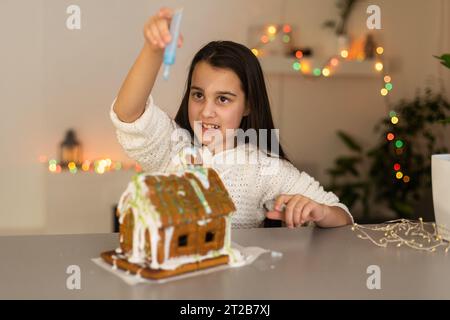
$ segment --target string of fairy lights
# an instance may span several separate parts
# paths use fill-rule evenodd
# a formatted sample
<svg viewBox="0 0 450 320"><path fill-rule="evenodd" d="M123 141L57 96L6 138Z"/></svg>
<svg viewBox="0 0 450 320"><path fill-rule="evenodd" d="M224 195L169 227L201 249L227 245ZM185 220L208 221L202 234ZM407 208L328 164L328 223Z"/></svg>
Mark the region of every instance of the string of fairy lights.
<svg viewBox="0 0 450 320"><path fill-rule="evenodd" d="M63 172L68 172L72 174L81 173L79 172L102 174L109 172L125 171L132 170L137 173L142 172L142 169L137 163L133 164L128 164L118 161L114 161L108 158L104 159L89 160L85 160L81 163L78 164L72 161L66 164L60 162L54 159L47 160L46 156L41 156L39 159L40 162L48 165L48 170L50 173L59 174Z"/></svg>
<svg viewBox="0 0 450 320"><path fill-rule="evenodd" d="M310 62L304 58L304 53L300 50L295 51L295 60L292 64L292 70L305 75L312 75L316 77L329 77L336 73L337 69L342 62L354 60L359 61L365 60L365 53L361 50L350 50L347 48L341 50L339 54L328 59L324 66L318 67L311 66ZM288 24L282 24L280 25L272 24L265 27L257 45L252 50L255 56L262 57L266 54L264 46L276 40L277 36L281 36L283 43L287 44L291 42L292 38L292 27ZM373 59L373 65L374 71L382 74L382 85L379 91L383 98L384 96L389 107L388 96L393 89L392 77L385 70L384 55L385 49L381 46L375 47L375 58ZM401 156L405 147L405 142L394 133L395 127L400 121L399 115L394 111L389 111L390 121L394 127L390 131L386 133L386 139L393 145L396 155ZM400 180L404 183L408 183L412 180L403 169L399 160L392 165L394 179Z"/></svg>
<svg viewBox="0 0 450 320"><path fill-rule="evenodd" d="M355 223L352 227L352 230L357 233L358 238L368 240L380 247L386 247L391 244L398 246L396 247L406 246L414 249L434 252L440 247L444 249L446 254L450 248L450 243L442 238L439 234L435 223L425 223L421 217L418 221L414 221L406 219L400 219L388 221L380 225L372 226L360 225Z"/></svg>

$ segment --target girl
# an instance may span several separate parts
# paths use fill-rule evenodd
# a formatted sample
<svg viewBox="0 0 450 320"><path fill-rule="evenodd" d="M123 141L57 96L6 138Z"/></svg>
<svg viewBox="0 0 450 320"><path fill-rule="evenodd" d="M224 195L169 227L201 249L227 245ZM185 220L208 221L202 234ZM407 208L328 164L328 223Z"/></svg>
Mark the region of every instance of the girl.
<svg viewBox="0 0 450 320"><path fill-rule="evenodd" d="M312 221L320 227L335 227L351 224L353 220L348 210L333 193L324 191L318 182L304 172L299 172L287 159L277 140L257 137L257 143L231 143L229 131L244 130L274 130L267 92L262 71L258 60L250 50L242 45L228 41L217 41L209 43L196 54L190 66L186 90L178 112L174 120L156 106L150 94L162 63L164 48L171 40L169 27L173 12L170 8L163 8L146 22L144 29L144 45L137 59L128 74L112 106L110 116L117 130L118 140L129 156L139 162L145 171L166 173L171 171L171 161L186 147L197 141L201 142L202 148L210 152L210 157L202 157L203 164L213 167L220 175L238 211L232 217L232 228L251 228L260 226L265 218L282 220L290 229ZM256 156L257 160L252 163L223 161L231 152L246 159ZM217 151L217 143L225 145L225 150ZM177 46L182 47L183 40L181 35ZM278 150L275 155L271 153L272 148ZM269 147L259 147L262 142ZM271 207L266 210L269 203L273 203Z"/></svg>

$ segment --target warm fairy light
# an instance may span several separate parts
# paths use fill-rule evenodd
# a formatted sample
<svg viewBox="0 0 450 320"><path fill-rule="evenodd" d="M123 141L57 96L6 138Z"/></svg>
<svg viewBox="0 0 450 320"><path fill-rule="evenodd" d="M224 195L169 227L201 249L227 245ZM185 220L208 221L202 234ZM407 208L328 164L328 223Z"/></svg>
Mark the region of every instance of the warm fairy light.
<svg viewBox="0 0 450 320"><path fill-rule="evenodd" d="M399 171L396 173L396 178L399 180L403 178L403 173Z"/></svg>
<svg viewBox="0 0 450 320"><path fill-rule="evenodd" d="M401 165L397 163L395 164L394 165L394 169L395 171L399 171L401 169Z"/></svg>
<svg viewBox="0 0 450 320"><path fill-rule="evenodd" d="M380 225L370 226L372 225L359 225L355 223L352 227L352 231L358 232L357 236L361 239L366 239L370 241L374 244L380 247L386 247L390 244L394 244L398 247L404 245L414 249L435 252L438 247L443 247L445 252L448 252L450 247L450 243L442 238L439 234L435 223L428 223L424 223L422 218L419 218L419 221L414 221L405 219L401 219L388 221ZM425 228L426 224L430 225Z"/></svg>
<svg viewBox="0 0 450 320"><path fill-rule="evenodd" d="M85 171L89 171L90 167L90 161L87 160L83 162L82 166L82 170Z"/></svg>
<svg viewBox="0 0 450 320"><path fill-rule="evenodd" d="M297 71L299 71L301 68L301 64L298 62L294 62L293 65L293 69Z"/></svg>
<svg viewBox="0 0 450 320"><path fill-rule="evenodd" d="M397 115L398 114L394 111L390 111L389 114L390 117L396 117Z"/></svg>
<svg viewBox="0 0 450 320"><path fill-rule="evenodd" d="M309 74L311 71L311 67L309 63L305 61L306 62L302 62L301 67L301 71L306 74Z"/></svg>
<svg viewBox="0 0 450 320"><path fill-rule="evenodd" d="M338 65L339 61L337 58L332 58L330 61L331 66L336 67Z"/></svg>
<svg viewBox="0 0 450 320"><path fill-rule="evenodd" d="M381 71L383 70L383 63L379 62L378 61L375 65L375 69L380 72Z"/></svg>
<svg viewBox="0 0 450 320"><path fill-rule="evenodd" d="M387 75L384 77L384 82L386 83L390 83L391 81L391 77Z"/></svg>
<svg viewBox="0 0 450 320"><path fill-rule="evenodd" d="M50 172L56 172L56 166L57 168L56 164L49 164L48 168Z"/></svg>
<svg viewBox="0 0 450 320"><path fill-rule="evenodd" d="M258 57L259 55L259 50L255 48L254 48L251 50L254 55Z"/></svg>
<svg viewBox="0 0 450 320"><path fill-rule="evenodd" d="M121 162L116 162L115 165L115 170L117 171L121 170L122 166Z"/></svg>
<svg viewBox="0 0 450 320"><path fill-rule="evenodd" d="M271 35L273 35L277 33L277 30L275 26L274 25L270 25L267 29L267 32Z"/></svg>
<svg viewBox="0 0 450 320"><path fill-rule="evenodd" d="M261 39L260 39L263 44L267 44L269 41L269 37L266 35L261 36Z"/></svg>
<svg viewBox="0 0 450 320"><path fill-rule="evenodd" d="M56 173L61 173L62 169L61 165L57 165L56 168Z"/></svg>
<svg viewBox="0 0 450 320"><path fill-rule="evenodd" d="M403 177L403 181L406 183L409 183L410 181L410 177L406 175Z"/></svg>
<svg viewBox="0 0 450 320"><path fill-rule="evenodd" d="M359 53L357 56L357 60L359 61L363 61L365 58L365 54L363 53Z"/></svg>
<svg viewBox="0 0 450 320"><path fill-rule="evenodd" d="M316 76L320 76L322 72L321 73L321 69L317 68L316 67L313 71L313 74Z"/></svg>
<svg viewBox="0 0 450 320"><path fill-rule="evenodd" d="M283 35L283 38L282 39L284 43L289 43L290 41L290 36L288 35Z"/></svg>
<svg viewBox="0 0 450 320"><path fill-rule="evenodd" d="M382 88L380 91L380 92L382 96L386 96L388 94L388 90L386 88Z"/></svg>
<svg viewBox="0 0 450 320"><path fill-rule="evenodd" d="M391 119L391 123L395 125L396 124L398 124L399 120L399 118L395 116L394 115Z"/></svg>
<svg viewBox="0 0 450 320"><path fill-rule="evenodd" d="M340 53L342 58L347 58L349 54L348 51L349 50L342 50Z"/></svg>
<svg viewBox="0 0 450 320"><path fill-rule="evenodd" d="M324 68L322 71L322 75L326 77L328 77L330 74L330 70L328 68Z"/></svg>
<svg viewBox="0 0 450 320"><path fill-rule="evenodd" d="M301 50L297 50L295 54L295 55L297 59L301 59L303 56L303 52Z"/></svg>
<svg viewBox="0 0 450 320"><path fill-rule="evenodd" d="M395 147L399 149L403 147L404 145L404 144L402 140L396 140L395 145Z"/></svg>
<svg viewBox="0 0 450 320"><path fill-rule="evenodd" d="M69 170L71 170L76 169L76 165L75 162L70 162L68 165Z"/></svg>
<svg viewBox="0 0 450 320"><path fill-rule="evenodd" d="M395 136L393 133L388 133L387 136L387 140L390 141L394 140Z"/></svg>
<svg viewBox="0 0 450 320"><path fill-rule="evenodd" d="M394 86L390 83L386 83L385 86L385 88L389 91L391 91L393 87Z"/></svg>
<svg viewBox="0 0 450 320"><path fill-rule="evenodd" d="M376 51L379 55L383 54L384 50L384 48L380 46L381 47L378 47L377 46Z"/></svg>
<svg viewBox="0 0 450 320"><path fill-rule="evenodd" d="M287 24L286 23L283 27L283 32L286 33L290 33L292 30L291 26Z"/></svg>

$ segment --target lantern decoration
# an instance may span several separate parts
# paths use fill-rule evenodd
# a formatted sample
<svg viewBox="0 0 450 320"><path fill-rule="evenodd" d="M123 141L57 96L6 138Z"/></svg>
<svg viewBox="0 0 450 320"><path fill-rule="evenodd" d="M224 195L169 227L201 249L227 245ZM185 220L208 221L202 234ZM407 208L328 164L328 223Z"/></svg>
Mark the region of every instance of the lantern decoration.
<svg viewBox="0 0 450 320"><path fill-rule="evenodd" d="M70 163L74 163L76 165L80 165L82 162L82 147L78 140L77 141L76 135L74 130L71 129L66 132L65 140L60 144L60 161L61 165L66 166Z"/></svg>

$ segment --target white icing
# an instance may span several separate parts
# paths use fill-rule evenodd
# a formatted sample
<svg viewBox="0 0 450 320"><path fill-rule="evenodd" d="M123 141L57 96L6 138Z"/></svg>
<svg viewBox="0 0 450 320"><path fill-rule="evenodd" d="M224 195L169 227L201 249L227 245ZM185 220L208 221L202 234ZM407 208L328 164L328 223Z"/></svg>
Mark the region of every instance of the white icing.
<svg viewBox="0 0 450 320"><path fill-rule="evenodd" d="M211 222L213 220L209 218L210 219L206 219L198 220L197 223L199 226L203 226Z"/></svg>
<svg viewBox="0 0 450 320"><path fill-rule="evenodd" d="M165 261L169 259L170 250L170 246L173 234L174 228L172 225L171 227L167 227L165 230L164 247L164 259Z"/></svg>

